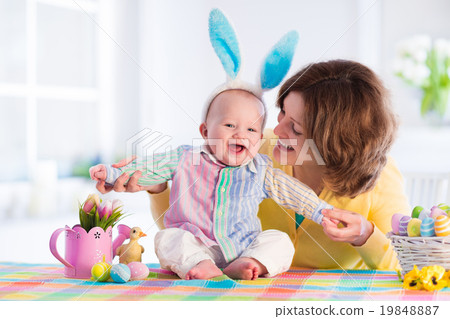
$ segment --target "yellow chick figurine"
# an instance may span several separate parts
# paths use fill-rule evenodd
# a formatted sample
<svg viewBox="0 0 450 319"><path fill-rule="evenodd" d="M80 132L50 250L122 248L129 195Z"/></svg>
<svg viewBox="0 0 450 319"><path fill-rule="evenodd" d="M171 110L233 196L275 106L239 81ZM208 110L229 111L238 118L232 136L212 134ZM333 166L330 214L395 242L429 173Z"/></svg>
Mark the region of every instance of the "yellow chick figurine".
<svg viewBox="0 0 450 319"><path fill-rule="evenodd" d="M141 256L144 251L144 247L138 244L138 240L142 237L147 236L146 234L142 232L141 228L137 227L133 227L130 232L130 240L128 244L124 244L120 246L116 249L116 255L119 256L119 263L127 264L133 262L141 262Z"/></svg>

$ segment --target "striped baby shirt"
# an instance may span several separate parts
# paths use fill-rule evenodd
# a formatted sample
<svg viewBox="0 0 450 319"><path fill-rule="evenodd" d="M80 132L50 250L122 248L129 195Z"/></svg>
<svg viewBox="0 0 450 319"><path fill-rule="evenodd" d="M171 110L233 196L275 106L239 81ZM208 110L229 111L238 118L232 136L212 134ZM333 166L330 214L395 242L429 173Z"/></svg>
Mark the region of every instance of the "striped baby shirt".
<svg viewBox="0 0 450 319"><path fill-rule="evenodd" d="M135 160L126 166L118 169L107 166L107 183L112 184L124 172L131 174L138 169L143 173L137 184L142 186L159 184L171 180L170 206L164 217L165 228L180 228L192 233L207 246L219 245L227 262L236 259L261 231L261 224L257 214L260 202L266 198L272 198L280 205L320 224L322 220L321 209L333 207L321 200L309 187L278 169L273 168L272 160L266 155L258 154L250 161L238 167L227 166L219 162L208 150L205 146L197 147L183 145L171 151Z"/></svg>

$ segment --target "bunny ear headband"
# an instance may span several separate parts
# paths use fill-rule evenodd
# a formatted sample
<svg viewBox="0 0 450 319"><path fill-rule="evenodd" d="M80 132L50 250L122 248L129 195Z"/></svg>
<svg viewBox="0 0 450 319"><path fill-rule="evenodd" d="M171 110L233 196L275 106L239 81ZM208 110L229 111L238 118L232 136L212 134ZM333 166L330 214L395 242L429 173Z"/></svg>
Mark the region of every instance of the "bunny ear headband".
<svg viewBox="0 0 450 319"><path fill-rule="evenodd" d="M208 99L203 111L202 120L205 123L209 107L214 98L219 94L227 90L238 89L248 91L262 101L265 108L262 97L263 93L277 86L281 82L291 66L291 62L298 42L298 33L295 31L291 31L284 35L272 48L264 60L261 67L259 79L255 85L244 81L239 78L241 66L241 58L237 38L233 28L228 20L222 12L218 9L214 9L210 12L209 19L209 30L210 40L213 47L222 64L227 75L227 81L215 89ZM264 114L263 128L266 121L266 109Z"/></svg>

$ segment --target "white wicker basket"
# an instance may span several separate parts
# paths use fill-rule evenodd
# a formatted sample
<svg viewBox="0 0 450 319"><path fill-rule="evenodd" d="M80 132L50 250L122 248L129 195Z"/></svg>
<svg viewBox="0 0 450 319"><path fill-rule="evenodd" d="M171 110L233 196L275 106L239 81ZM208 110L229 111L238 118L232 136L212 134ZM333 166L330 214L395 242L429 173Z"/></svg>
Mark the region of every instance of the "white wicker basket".
<svg viewBox="0 0 450 319"><path fill-rule="evenodd" d="M439 265L444 267L446 270L450 270L450 236L444 237L411 237L395 235L391 232L386 235L391 241L398 258L402 271L402 277L413 268L415 264L420 269L425 266Z"/></svg>

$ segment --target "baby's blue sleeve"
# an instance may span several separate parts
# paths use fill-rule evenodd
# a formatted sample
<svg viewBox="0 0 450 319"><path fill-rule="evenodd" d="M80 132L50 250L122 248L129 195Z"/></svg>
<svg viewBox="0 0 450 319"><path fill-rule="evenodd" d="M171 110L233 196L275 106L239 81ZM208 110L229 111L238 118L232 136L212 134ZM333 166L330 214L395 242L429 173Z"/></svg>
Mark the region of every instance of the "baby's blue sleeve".
<svg viewBox="0 0 450 319"><path fill-rule="evenodd" d="M137 183L141 186L147 186L159 184L171 180L180 160L186 148L185 146L180 146L175 149L164 153L157 153L147 157L137 158L133 161L125 166L119 168L115 168L111 166L106 166L107 176L105 182L113 186L118 177L127 172L131 176L135 171L139 170L142 174Z"/></svg>
<svg viewBox="0 0 450 319"><path fill-rule="evenodd" d="M112 186L113 185L114 185L118 177L120 177L121 174L122 176L122 172L120 169L113 167L110 165L105 165L106 167L107 176L105 180L105 183Z"/></svg>

